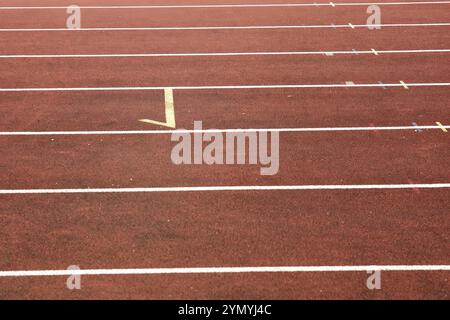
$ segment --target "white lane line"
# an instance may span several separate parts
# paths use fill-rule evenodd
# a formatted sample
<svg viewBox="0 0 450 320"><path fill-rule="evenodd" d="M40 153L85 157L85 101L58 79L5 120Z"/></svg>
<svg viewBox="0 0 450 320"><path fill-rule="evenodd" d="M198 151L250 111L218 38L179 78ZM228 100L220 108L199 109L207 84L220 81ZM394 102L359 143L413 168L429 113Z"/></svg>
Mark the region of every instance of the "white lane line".
<svg viewBox="0 0 450 320"><path fill-rule="evenodd" d="M199 57L208 56L255 56L290 55L327 55L331 56L336 54L373 54L377 55L377 53L390 54L429 53L446 53L450 52L450 49L421 49L399 50L380 50L370 49L372 50L338 51L304 51L258 52L222 52L200 53L138 53L134 54L130 53L128 54L124 53L112 54L18 54L0 55L0 59L29 58L98 58L131 57L192 57L201 56Z"/></svg>
<svg viewBox="0 0 450 320"><path fill-rule="evenodd" d="M415 2L347 2L341 3L337 2L321 3L296 3L252 4L238 4L196 5L192 4L180 5L127 5L119 6L121 5L98 6L79 6L83 9L165 9L188 8L243 8L266 7L320 7L353 6L385 5L434 5L449 4L450 1L417 1ZM0 10L27 10L50 9L66 9L68 6L5 6L0 8Z"/></svg>
<svg viewBox="0 0 450 320"><path fill-rule="evenodd" d="M0 29L0 32L51 32L55 31L70 32L93 31L147 31L190 30L234 30L257 29L300 29L323 28L349 28L353 29L357 28L380 27L423 27L446 26L450 26L450 23L446 22L440 23L430 23L388 24L374 24L370 25L364 24L350 24L352 23L341 25L290 25L268 26L206 26L202 27L198 26L176 27L99 27L75 29L59 28L10 28Z"/></svg>
<svg viewBox="0 0 450 320"><path fill-rule="evenodd" d="M80 135L142 135L184 133L222 133L253 132L259 132L263 131L270 132L335 132L368 131L385 131L408 130L435 130L450 129L450 125L445 125L425 125L421 126L417 125L409 126L389 126L377 127L373 126L367 127L329 127L307 128L248 128L226 129L211 129L195 130L191 129L167 130L139 130L107 131L12 131L0 132L0 136L49 136Z"/></svg>
<svg viewBox="0 0 450 320"><path fill-rule="evenodd" d="M0 277L28 277L51 276L62 276L83 275L87 276L98 275L150 275L173 274L203 274L226 273L276 273L299 272L355 272L378 271L450 271L450 265L353 265L351 266L271 266L249 267L207 267L185 268L138 268L116 269L91 269L69 270L38 270L16 271L0 271Z"/></svg>
<svg viewBox="0 0 450 320"><path fill-rule="evenodd" d="M119 188L87 188L57 189L6 189L0 190L0 195L12 195L35 194L76 194L99 193L155 193L178 192L214 192L237 191L285 191L308 190L370 190L379 189L383 190L390 189L431 189L450 188L450 183L436 183L434 184L385 184L363 185L280 185L236 186L206 186L184 187L153 187Z"/></svg>
<svg viewBox="0 0 450 320"><path fill-rule="evenodd" d="M160 90L164 90L168 87L172 88L174 90L215 90L238 89L271 89L304 88L359 88L382 87L404 87L404 85L400 83L387 83L383 84L377 83L368 83L362 84L360 83L349 86L346 84L339 83L335 84L306 84L284 85L239 85L231 86L233 85L213 86L171 86L126 87L59 87L37 88L0 88L0 92L36 92L85 91L113 91ZM444 82L442 83L408 83L408 87L423 87L446 86L450 86L450 82Z"/></svg>

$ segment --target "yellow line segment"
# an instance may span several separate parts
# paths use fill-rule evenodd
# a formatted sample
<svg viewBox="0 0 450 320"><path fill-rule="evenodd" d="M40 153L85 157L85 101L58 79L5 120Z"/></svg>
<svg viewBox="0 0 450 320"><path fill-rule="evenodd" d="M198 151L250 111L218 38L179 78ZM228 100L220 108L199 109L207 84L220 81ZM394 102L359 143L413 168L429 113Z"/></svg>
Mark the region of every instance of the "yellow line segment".
<svg viewBox="0 0 450 320"><path fill-rule="evenodd" d="M165 88L164 90L165 102L165 112L166 122L162 122L153 120L145 119L141 119L138 121L142 122L147 123L174 128L176 127L175 116L174 106L173 89L171 88Z"/></svg>
<svg viewBox="0 0 450 320"><path fill-rule="evenodd" d="M436 122L436 123L440 128L442 131L447 132L449 131L443 126L441 122Z"/></svg>

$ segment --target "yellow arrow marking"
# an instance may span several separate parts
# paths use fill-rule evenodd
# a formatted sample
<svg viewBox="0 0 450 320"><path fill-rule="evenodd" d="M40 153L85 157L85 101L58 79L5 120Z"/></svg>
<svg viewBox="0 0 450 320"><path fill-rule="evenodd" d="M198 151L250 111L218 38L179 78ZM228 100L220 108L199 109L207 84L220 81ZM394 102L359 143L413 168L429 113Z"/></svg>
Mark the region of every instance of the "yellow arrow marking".
<svg viewBox="0 0 450 320"><path fill-rule="evenodd" d="M164 89L165 101L165 112L166 122L162 122L153 120L145 119L141 119L138 121L142 122L147 123L174 128L176 127L175 117L174 106L173 89L171 88L166 88Z"/></svg>

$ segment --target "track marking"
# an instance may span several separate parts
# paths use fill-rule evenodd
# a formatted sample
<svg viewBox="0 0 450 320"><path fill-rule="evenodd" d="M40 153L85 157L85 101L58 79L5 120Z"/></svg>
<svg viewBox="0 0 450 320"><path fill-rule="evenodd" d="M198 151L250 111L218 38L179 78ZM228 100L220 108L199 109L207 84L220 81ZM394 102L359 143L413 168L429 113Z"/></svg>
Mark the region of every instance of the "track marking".
<svg viewBox="0 0 450 320"><path fill-rule="evenodd" d="M197 26L183 27L103 27L81 28L77 29L57 28L10 28L0 29L0 32L55 32L59 31L64 32L100 31L164 31L171 30L175 31L180 30L234 30L257 29L299 29L322 28L353 28L351 29L359 28L378 27L423 27L446 26L450 26L450 23L445 22L441 23L425 23L395 24L373 24L369 25L365 24L354 25L349 23L345 25L290 25L268 26L209 26L201 27Z"/></svg>
<svg viewBox="0 0 450 320"><path fill-rule="evenodd" d="M200 53L150 53L126 54L122 53L114 54L20 54L0 55L0 59L41 58L103 58L126 57L173 57L218 56L249 56L256 55L254 56L277 55L323 55L323 54L331 56L339 54L373 54L377 55L377 53L390 54L427 53L449 53L450 49L431 49L391 50L377 50L373 49L369 50L356 50L354 49L350 51L300 51L278 52L222 52Z"/></svg>
<svg viewBox="0 0 450 320"><path fill-rule="evenodd" d="M413 188L413 190L416 194L420 194L420 189L418 188ZM408 183L413 185L415 183L410 179L408 179Z"/></svg>
<svg viewBox="0 0 450 320"><path fill-rule="evenodd" d="M379 189L383 190L392 189L416 189L422 188L429 189L450 188L450 183L438 183L434 184L388 184L366 185L292 185L282 186L278 185L266 186L261 185L255 186L206 186L184 187L160 187L114 188L98 188L46 189L8 189L0 190L0 195L38 194L76 194L99 193L152 193L175 192L196 192L241 191L278 191L311 190L370 190Z"/></svg>
<svg viewBox="0 0 450 320"><path fill-rule="evenodd" d="M374 55L378 56L378 52L373 48L370 50L372 51Z"/></svg>
<svg viewBox="0 0 450 320"><path fill-rule="evenodd" d="M170 128L174 128L176 127L175 116L174 106L173 89L169 88L165 88L164 90L165 102L165 116L166 120L165 122L161 122L147 119L140 119L139 121L141 122L159 125L161 126L165 126Z"/></svg>
<svg viewBox="0 0 450 320"><path fill-rule="evenodd" d="M252 267L209 267L187 268L159 268L117 269L91 269L69 270L42 270L20 271L0 271L0 277L28 277L51 276L65 276L78 275L82 276L97 275L150 275L173 274L205 274L228 273L261 273L312 272L350 272L383 271L450 271L450 265L359 265L357 266L274 266Z"/></svg>
<svg viewBox="0 0 450 320"><path fill-rule="evenodd" d="M373 126L365 127L330 127L308 128L256 128L218 129L188 130L187 129L169 130L137 130L115 131L18 131L0 132L0 136L41 136L64 135L142 135L161 134L184 133L222 133L253 132L267 131L274 132L333 132L384 131L411 130L442 130L441 126L421 126L414 125L410 126L393 126L377 127ZM445 129L450 129L450 126L444 126Z"/></svg>
<svg viewBox="0 0 450 320"><path fill-rule="evenodd" d="M243 85L203 86L172 86L172 90L220 90L243 89L271 89L304 88L304 89L311 88L348 88L348 84L342 84L339 83L335 84L306 84L284 85ZM74 91L137 91L141 90L145 91L152 90L163 90L167 87L155 87L150 86L146 87L70 87L36 88L0 88L0 92L56 92L65 91L69 92ZM367 83L365 84L355 84L350 87L357 88L383 87L404 87L405 84L399 83L388 83L384 84L376 83ZM442 83L412 83L406 84L410 87L419 87L450 86L450 82L444 82Z"/></svg>
<svg viewBox="0 0 450 320"><path fill-rule="evenodd" d="M409 89L405 82L404 81L400 81L400 83L403 87L405 89Z"/></svg>
<svg viewBox="0 0 450 320"><path fill-rule="evenodd" d="M261 7L320 7L353 6L385 5L434 5L449 4L450 1L417 1L415 2L351 2L337 3L333 2L325 3L300 3L270 4L228 4L206 5L135 5L133 6L129 5L119 6L121 5L101 6L80 6L81 9L165 9L188 8L238 8ZM0 10L27 10L64 9L68 6L6 6L4 7L0 7Z"/></svg>
<svg viewBox="0 0 450 320"><path fill-rule="evenodd" d="M412 125L418 129L414 130L417 132L422 132L423 131L420 127L416 122L412 122Z"/></svg>
<svg viewBox="0 0 450 320"><path fill-rule="evenodd" d="M447 127L443 126L441 122L436 122L436 123L442 131L447 132L448 132Z"/></svg>
<svg viewBox="0 0 450 320"><path fill-rule="evenodd" d="M385 87L383 82L382 81L378 81L378 85L379 83L381 87L385 90L386 90L386 87Z"/></svg>
<svg viewBox="0 0 450 320"><path fill-rule="evenodd" d="M355 83L352 81L347 81L345 82L346 86L355 86Z"/></svg>

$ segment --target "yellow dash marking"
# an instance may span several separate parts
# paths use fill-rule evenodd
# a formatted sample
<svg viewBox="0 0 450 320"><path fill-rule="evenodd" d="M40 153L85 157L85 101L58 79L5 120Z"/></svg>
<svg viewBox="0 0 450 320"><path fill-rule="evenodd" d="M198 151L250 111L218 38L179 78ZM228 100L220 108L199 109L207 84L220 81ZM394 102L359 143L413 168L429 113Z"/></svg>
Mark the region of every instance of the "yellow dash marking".
<svg viewBox="0 0 450 320"><path fill-rule="evenodd" d="M176 127L175 116L174 106L173 89L171 88L165 88L164 90L165 102L165 112L166 122L162 122L153 120L145 119L140 119L139 121L141 122L153 124L174 128Z"/></svg>
<svg viewBox="0 0 450 320"><path fill-rule="evenodd" d="M164 89L165 99L165 108L166 122L169 127L174 128L176 127L175 119L174 106L173 89L169 88Z"/></svg>
<svg viewBox="0 0 450 320"><path fill-rule="evenodd" d="M405 89L409 89L405 82L404 81L400 81L400 85L401 83L402 85Z"/></svg>
<svg viewBox="0 0 450 320"><path fill-rule="evenodd" d="M436 123L440 128L442 131L447 132L449 131L443 126L441 122L436 122Z"/></svg>

